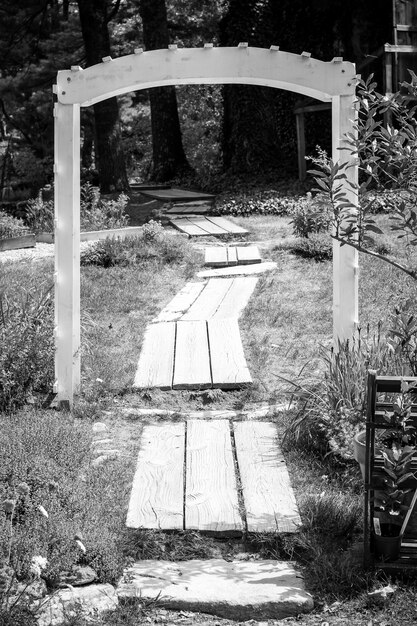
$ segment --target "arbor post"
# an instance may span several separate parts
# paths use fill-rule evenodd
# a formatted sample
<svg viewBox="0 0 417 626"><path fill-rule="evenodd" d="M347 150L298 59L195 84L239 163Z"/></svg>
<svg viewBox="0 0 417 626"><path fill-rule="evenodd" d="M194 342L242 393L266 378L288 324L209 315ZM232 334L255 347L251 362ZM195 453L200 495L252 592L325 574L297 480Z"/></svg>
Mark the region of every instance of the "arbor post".
<svg viewBox="0 0 417 626"><path fill-rule="evenodd" d="M335 348L339 341L345 341L351 339L358 324L358 251L348 245L341 245L339 241L333 240L333 336ZM358 178L358 167L356 161L350 151L345 139L346 133L355 134L355 121L357 114L355 106L355 87L353 86L351 95L332 96L332 158L334 163L338 162L347 166L344 170L347 180L342 180L343 190L346 197L354 208L358 206L357 186Z"/></svg>
<svg viewBox="0 0 417 626"><path fill-rule="evenodd" d="M80 380L80 104L62 104L57 102L54 109L55 125L55 160L54 164L55 180L55 316L55 383L54 390L57 395L57 404L68 403L71 407L74 395L79 392Z"/></svg>

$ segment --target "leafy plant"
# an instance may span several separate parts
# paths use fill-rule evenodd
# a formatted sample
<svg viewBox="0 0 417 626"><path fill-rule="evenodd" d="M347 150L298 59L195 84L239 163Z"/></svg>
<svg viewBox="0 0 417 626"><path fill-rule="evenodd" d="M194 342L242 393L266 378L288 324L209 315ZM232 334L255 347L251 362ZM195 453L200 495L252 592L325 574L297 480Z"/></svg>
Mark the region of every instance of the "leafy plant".
<svg viewBox="0 0 417 626"><path fill-rule="evenodd" d="M291 212L292 218L290 224L292 224L294 236L306 238L313 233L317 233L328 232L331 222L331 218L330 205L320 195L313 199L309 192L306 197L306 201L297 204ZM323 207L327 206L327 210Z"/></svg>
<svg viewBox="0 0 417 626"><path fill-rule="evenodd" d="M390 317L389 342L395 354L400 355L407 366L411 375L417 376L417 319L415 314L416 306L416 302L410 298L396 306L394 312Z"/></svg>
<svg viewBox="0 0 417 626"><path fill-rule="evenodd" d="M301 237L291 243L290 251L304 258L311 258L317 261L332 260L332 240L328 233L318 232L320 233L312 233L307 237Z"/></svg>
<svg viewBox="0 0 417 626"><path fill-rule="evenodd" d="M15 237L25 234L29 232L22 220L11 216L0 210L0 239L3 239Z"/></svg>
<svg viewBox="0 0 417 626"><path fill-rule="evenodd" d="M42 194L42 189L36 198L28 200L26 207L26 222L33 232L37 234L43 232L53 232L54 228L54 204L53 200L44 200Z"/></svg>
<svg viewBox="0 0 417 626"><path fill-rule="evenodd" d="M300 196L296 196L284 195L277 191L273 190L254 190L243 193L224 194L217 199L213 212L219 215L231 215L244 217L257 214L262 215L284 215L291 214L298 207L309 203L310 199Z"/></svg>

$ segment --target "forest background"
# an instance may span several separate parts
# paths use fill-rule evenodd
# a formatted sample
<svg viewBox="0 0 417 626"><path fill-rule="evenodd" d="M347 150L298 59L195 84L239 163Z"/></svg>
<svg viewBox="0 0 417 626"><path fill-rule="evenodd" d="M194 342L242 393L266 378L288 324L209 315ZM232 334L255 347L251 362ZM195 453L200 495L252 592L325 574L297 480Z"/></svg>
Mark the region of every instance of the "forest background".
<svg viewBox="0 0 417 626"><path fill-rule="evenodd" d="M173 44L183 47L198 47L209 41L221 46L234 46L243 41L251 46L268 47L274 43L282 50L299 54L305 50L324 62L338 55L361 66L391 37L390 0L264 0L20 0L3 0L0 7L0 197L4 199L35 196L39 189L53 180L53 86L58 71L76 65L86 67L99 63L106 56L117 57L132 53L134 48L157 49ZM294 108L300 99L299 95L270 88L244 85L206 86L192 86L155 88L109 99L82 110L82 181L99 185L103 193L129 189L129 180L181 181L190 185L219 192L229 181L296 177L297 151ZM329 111L309 115L307 126L307 153L312 153L317 145L329 150L331 129Z"/></svg>

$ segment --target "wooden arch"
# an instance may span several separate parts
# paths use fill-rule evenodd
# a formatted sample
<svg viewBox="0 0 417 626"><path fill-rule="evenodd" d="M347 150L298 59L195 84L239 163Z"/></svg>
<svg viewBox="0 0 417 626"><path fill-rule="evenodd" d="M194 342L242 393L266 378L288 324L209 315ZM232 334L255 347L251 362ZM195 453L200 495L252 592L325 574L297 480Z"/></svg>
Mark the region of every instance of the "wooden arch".
<svg viewBox="0 0 417 626"><path fill-rule="evenodd" d="M244 42L236 47L216 48L210 43L199 49L181 49L170 45L168 49L145 52L139 48L132 54L114 60L109 57L104 58L102 63L83 70L77 66L59 72L54 90L56 101L54 109L55 125L55 335L55 390L58 402L72 402L80 387L80 190L80 108L117 95L158 86L189 84L246 84L267 86L295 92L332 104L332 159L346 164L352 158L343 140L347 132L354 132L355 66L338 58L325 62L314 59L306 51L299 55L280 51L276 45L266 49L248 47ZM333 267L333 318L334 338L344 340L351 337L358 318L357 250L334 242ZM345 193L356 203L351 184L357 181L357 167L354 163L347 171Z"/></svg>

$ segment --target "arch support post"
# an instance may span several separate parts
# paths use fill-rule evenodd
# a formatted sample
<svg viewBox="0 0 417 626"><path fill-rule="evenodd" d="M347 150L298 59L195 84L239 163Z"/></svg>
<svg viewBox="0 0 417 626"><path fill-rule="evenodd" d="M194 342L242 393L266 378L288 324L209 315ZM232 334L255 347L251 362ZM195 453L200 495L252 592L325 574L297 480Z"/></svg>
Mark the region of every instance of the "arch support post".
<svg viewBox="0 0 417 626"><path fill-rule="evenodd" d="M55 125L55 160L54 164L55 180L55 317L55 385L54 390L57 395L57 401L60 406L72 406L74 396L79 392L80 382L80 174L80 104L65 105L57 102L54 109Z"/></svg>
<svg viewBox="0 0 417 626"><path fill-rule="evenodd" d="M351 339L358 324L358 251L348 245L342 245L337 241L333 239L333 334L334 346L337 347L339 341L345 341ZM357 210L358 204L357 185L358 181L358 168L355 156L351 154L350 150L344 139L347 133L355 133L355 122L357 114L355 106L355 96L353 91L352 95L332 96L332 157L333 161L345 166L344 171L346 178L342 183L344 194L349 201Z"/></svg>

